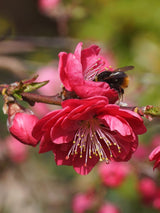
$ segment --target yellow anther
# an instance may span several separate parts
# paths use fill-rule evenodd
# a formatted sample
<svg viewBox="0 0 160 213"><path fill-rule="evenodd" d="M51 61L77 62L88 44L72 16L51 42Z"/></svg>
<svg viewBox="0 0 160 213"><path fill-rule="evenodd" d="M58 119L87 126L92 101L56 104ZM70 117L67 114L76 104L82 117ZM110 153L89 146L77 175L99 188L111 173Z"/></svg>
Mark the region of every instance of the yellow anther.
<svg viewBox="0 0 160 213"><path fill-rule="evenodd" d="M96 75L95 77L95 81L97 82L98 81L98 77Z"/></svg>
<svg viewBox="0 0 160 213"><path fill-rule="evenodd" d="M135 107L134 110L134 112L138 113L138 107Z"/></svg>
<svg viewBox="0 0 160 213"><path fill-rule="evenodd" d="M6 95L6 90L8 89L4 88L2 90L2 95Z"/></svg>

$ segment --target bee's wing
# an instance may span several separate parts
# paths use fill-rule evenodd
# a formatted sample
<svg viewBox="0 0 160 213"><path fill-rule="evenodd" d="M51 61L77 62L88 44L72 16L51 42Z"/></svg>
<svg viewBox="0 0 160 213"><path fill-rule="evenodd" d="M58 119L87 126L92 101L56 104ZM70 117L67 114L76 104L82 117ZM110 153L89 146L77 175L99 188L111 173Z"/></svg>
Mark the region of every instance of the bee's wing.
<svg viewBox="0 0 160 213"><path fill-rule="evenodd" d="M119 77L120 72L118 71L112 71L110 75L110 76L105 77L104 80L107 80L117 78L118 75Z"/></svg>
<svg viewBox="0 0 160 213"><path fill-rule="evenodd" d="M115 69L114 72L124 72L134 69L134 66L130 65L131 66L126 66L119 68Z"/></svg>

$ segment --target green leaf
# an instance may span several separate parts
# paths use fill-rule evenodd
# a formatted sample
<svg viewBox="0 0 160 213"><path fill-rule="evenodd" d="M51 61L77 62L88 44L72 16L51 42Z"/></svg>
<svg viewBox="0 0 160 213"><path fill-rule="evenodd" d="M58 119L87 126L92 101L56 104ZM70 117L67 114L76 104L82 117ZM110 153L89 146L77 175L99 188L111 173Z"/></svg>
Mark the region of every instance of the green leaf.
<svg viewBox="0 0 160 213"><path fill-rule="evenodd" d="M25 90L24 88L23 92L31 92L42 87L48 83L50 81L44 81L42 82L35 82L31 84L27 85L23 85L25 86Z"/></svg>

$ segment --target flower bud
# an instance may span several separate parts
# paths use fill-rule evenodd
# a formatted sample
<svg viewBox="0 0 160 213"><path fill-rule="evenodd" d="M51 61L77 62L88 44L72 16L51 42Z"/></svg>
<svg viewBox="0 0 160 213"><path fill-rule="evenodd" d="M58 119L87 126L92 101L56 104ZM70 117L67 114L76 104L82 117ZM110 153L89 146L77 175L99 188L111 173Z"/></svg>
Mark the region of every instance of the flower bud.
<svg viewBox="0 0 160 213"><path fill-rule="evenodd" d="M32 135L32 130L35 124L37 123L38 119L36 116L31 113L31 111L25 111L21 106L16 103L14 103L9 105L8 122L7 121L8 128L11 134L22 143L34 146L36 146L38 142Z"/></svg>
<svg viewBox="0 0 160 213"><path fill-rule="evenodd" d="M11 136L8 136L5 141L5 142L7 149L7 153L9 157L12 161L12 162L16 163L20 163L25 161L27 159L28 153L28 146L25 145L21 143L18 140Z"/></svg>
<svg viewBox="0 0 160 213"><path fill-rule="evenodd" d="M45 11L49 11L56 8L60 2L60 0L39 0L39 7L42 11L47 12Z"/></svg>
<svg viewBox="0 0 160 213"><path fill-rule="evenodd" d="M157 188L155 181L150 178L146 177L139 181L138 186L138 190L141 196L144 201L144 202L148 203L152 202L152 201L154 198L156 194Z"/></svg>
<svg viewBox="0 0 160 213"><path fill-rule="evenodd" d="M103 204L98 212L99 213L108 213L106 212L111 213L120 213L119 209L113 204L111 203L106 203L104 204Z"/></svg>

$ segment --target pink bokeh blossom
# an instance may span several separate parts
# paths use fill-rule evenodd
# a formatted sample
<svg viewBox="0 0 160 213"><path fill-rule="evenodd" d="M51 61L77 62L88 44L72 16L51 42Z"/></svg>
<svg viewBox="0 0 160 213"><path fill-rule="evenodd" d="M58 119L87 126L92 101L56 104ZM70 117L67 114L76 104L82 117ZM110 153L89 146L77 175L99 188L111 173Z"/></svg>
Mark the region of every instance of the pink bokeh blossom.
<svg viewBox="0 0 160 213"><path fill-rule="evenodd" d="M107 166L104 162L100 164L98 168L98 172L102 181L106 186L111 187L117 187L121 185L124 181L130 170L130 167L128 163L120 162L110 162L109 166L108 164Z"/></svg>
<svg viewBox="0 0 160 213"><path fill-rule="evenodd" d="M60 92L61 86L61 82L59 77L58 70L57 68L53 66L54 67L50 66L45 66L47 67L43 67L37 71L38 76L39 75L37 79L38 82L49 80L49 82L44 86L37 90L42 94L44 95L48 95L50 96L55 95Z"/></svg>
<svg viewBox="0 0 160 213"><path fill-rule="evenodd" d="M45 12L55 9L61 1L62 0L39 0L38 4L41 11Z"/></svg>
<svg viewBox="0 0 160 213"><path fill-rule="evenodd" d="M144 202L149 204L152 201L156 194L157 187L154 181L155 180L153 180L150 178L146 177L142 179L138 182L138 191L139 191L142 198Z"/></svg>
<svg viewBox="0 0 160 213"><path fill-rule="evenodd" d="M120 212L116 205L112 204L113 203L105 202L107 203L103 204L98 212L99 213L120 213Z"/></svg>
<svg viewBox="0 0 160 213"><path fill-rule="evenodd" d="M135 152L133 157L137 160L139 160L144 161L142 160L147 159L149 152L149 147L143 144L139 144L138 148L137 148L136 152Z"/></svg>
<svg viewBox="0 0 160 213"><path fill-rule="evenodd" d="M37 81L38 82L45 81L49 80L49 82L44 86L38 89L38 92L43 95L52 96L58 94L56 93L60 93L61 86L61 82L59 77L58 72L56 67L48 66L44 67L43 67L37 71L38 76ZM44 116L46 114L51 110L51 106L47 104L41 103L35 103L35 104L32 108L32 109L35 113L37 115L40 117Z"/></svg>
<svg viewBox="0 0 160 213"><path fill-rule="evenodd" d="M155 180L148 177L144 177L146 178L141 179L138 184L138 190L142 199L142 200L145 204L149 205L158 210L160 210L160 188L156 181Z"/></svg>
<svg viewBox="0 0 160 213"><path fill-rule="evenodd" d="M84 213L88 210L91 209L92 205L93 206L95 198L94 199L94 194L89 192L87 193L80 193L75 195L72 201L72 207L73 213Z"/></svg>
<svg viewBox="0 0 160 213"><path fill-rule="evenodd" d="M23 144L15 138L11 136L8 136L5 141L8 155L12 161L16 163L20 163L26 160L28 156L28 148L27 146Z"/></svg>
<svg viewBox="0 0 160 213"><path fill-rule="evenodd" d="M155 196L152 202L153 207L158 210L160 210L160 187L157 187L157 191Z"/></svg>

